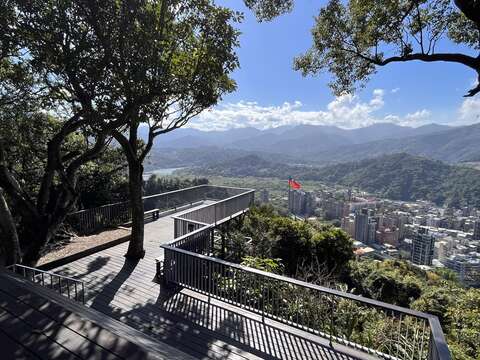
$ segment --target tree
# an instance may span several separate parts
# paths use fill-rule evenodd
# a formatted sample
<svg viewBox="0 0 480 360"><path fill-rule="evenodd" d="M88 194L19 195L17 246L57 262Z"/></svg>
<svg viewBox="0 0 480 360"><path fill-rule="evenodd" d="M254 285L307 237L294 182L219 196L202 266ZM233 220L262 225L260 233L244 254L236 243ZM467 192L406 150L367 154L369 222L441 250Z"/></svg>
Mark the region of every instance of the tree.
<svg viewBox="0 0 480 360"><path fill-rule="evenodd" d="M358 84L363 85L378 68L394 63L411 61L436 62L447 62L459 64L471 69L476 73L479 81L465 96L473 96L480 92L480 58L478 54L480 50L480 2L476 0L412 0L403 1L353 0L346 2L338 0L331 0L321 8L312 30L313 46L303 55L296 58L294 67L305 75L316 74L326 70L334 75L333 81L330 85L336 94L353 91ZM293 1L289 0L245 0L246 5L250 7L261 20L269 20L280 13L291 10ZM457 44L471 49L471 51L445 52L439 51L442 41L447 38Z"/></svg>
<svg viewBox="0 0 480 360"><path fill-rule="evenodd" d="M78 195L76 191L79 168L102 152L106 137L106 133L93 133L88 125L92 121L91 114L70 104L65 93L59 93L55 86L56 78L38 68L34 69L36 53L21 23L21 12L14 1L1 2L0 42L0 186L3 196L2 203L9 205L2 214L13 209L20 218L21 233L17 233L14 216L3 216L1 221L7 249L14 249L7 256L9 262L20 262L35 263L43 247L51 240L69 212L74 208ZM57 112L62 125L54 127L35 127L38 121L48 119L47 112L53 113L57 105L64 105L62 113ZM67 145L72 139L72 134L82 130L82 145L73 149ZM40 179L33 188L28 188L34 182L24 182L23 175ZM16 157L29 145L33 145L27 157ZM31 162L40 154L45 154L44 161L37 163ZM19 253L18 242L22 246L23 254ZM31 137L33 142L27 141Z"/></svg>
<svg viewBox="0 0 480 360"><path fill-rule="evenodd" d="M293 7L293 0L244 0L246 6L250 8L256 15L258 20L261 21L266 20L266 21L270 20L279 15L283 13L291 11Z"/></svg>
<svg viewBox="0 0 480 360"><path fill-rule="evenodd" d="M353 243L350 237L341 229L329 227L325 227L320 231L316 232L313 236L314 249L316 257L318 263L323 265L328 272L334 274L338 274L344 271L348 262L353 259Z"/></svg>
<svg viewBox="0 0 480 360"><path fill-rule="evenodd" d="M313 244L312 239L312 229L307 222L298 221L283 217L272 219L271 229L271 233L275 241L272 253L274 257L282 259L282 261L288 274L293 275L296 271L299 264L312 262L314 258Z"/></svg>
<svg viewBox="0 0 480 360"><path fill-rule="evenodd" d="M215 5L209 0L132 1L39 0L19 3L18 33L24 38L35 68L48 82L49 88L56 90L55 95L68 105L76 120L86 117L92 132L105 140L111 134L124 150L129 166L129 189L132 211L132 236L127 256L134 258L143 257L143 215L142 186L143 162L153 145L155 137L183 126L194 116L217 102L221 95L235 88L235 83L227 76L238 64L234 49L237 44L237 33L231 23L238 19L237 14ZM147 139L142 140L139 135L140 129L148 129Z"/></svg>
<svg viewBox="0 0 480 360"><path fill-rule="evenodd" d="M121 72L132 73L134 83L119 83L130 106L127 132L114 131L113 135L125 152L129 167L129 182L130 202L132 210L132 232L127 257L140 258L144 256L143 242L144 222L144 213L142 196L143 170L143 163L150 151L156 137L184 126L189 120L207 108L217 103L223 94L235 90L235 83L228 75L239 65L234 49L238 44L237 39L238 33L230 23L239 20L237 15L225 8L216 6L209 0L201 1L163 1L132 3L127 4L118 9L114 16L122 26L123 42L126 50L119 53L118 61L125 63L125 68ZM144 143L140 141L138 131L141 124L148 128L148 137ZM96 26L102 29L102 23L97 21Z"/></svg>

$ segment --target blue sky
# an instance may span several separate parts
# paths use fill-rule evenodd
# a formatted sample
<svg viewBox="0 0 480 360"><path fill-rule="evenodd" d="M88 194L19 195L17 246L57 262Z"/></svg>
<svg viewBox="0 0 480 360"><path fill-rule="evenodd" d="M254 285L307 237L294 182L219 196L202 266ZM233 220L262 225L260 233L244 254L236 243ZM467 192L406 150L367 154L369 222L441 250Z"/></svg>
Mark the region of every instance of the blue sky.
<svg viewBox="0 0 480 360"><path fill-rule="evenodd" d="M322 2L315 0L297 0L294 11L267 23L258 23L250 11L243 6L243 0L219 0L218 3L244 12L246 19L238 26L242 34L238 51L241 67L233 74L238 86L237 91L226 96L218 106L192 121L191 126L207 130L249 126L262 128L301 123L335 125L347 128L366 126L372 123L389 121L404 125L417 126L432 122L458 125L476 122L480 113L480 96L466 100L462 97L475 81L474 72L460 65L445 63L426 63L416 62L395 64L379 69L364 89L351 96L335 98L328 87L329 74L313 77L304 77L292 69L293 58L308 49L312 41L310 31ZM456 45L446 42L442 44L442 51L460 50Z"/></svg>

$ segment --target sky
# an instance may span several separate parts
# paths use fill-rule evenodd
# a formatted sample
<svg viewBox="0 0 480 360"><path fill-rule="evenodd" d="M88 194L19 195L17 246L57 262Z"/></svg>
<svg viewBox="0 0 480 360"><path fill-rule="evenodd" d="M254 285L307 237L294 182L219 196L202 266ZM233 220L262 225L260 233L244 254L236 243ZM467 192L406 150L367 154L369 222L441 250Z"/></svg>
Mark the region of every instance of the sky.
<svg viewBox="0 0 480 360"><path fill-rule="evenodd" d="M190 122L190 127L205 130L226 130L231 128L252 126L261 129L296 124L332 125L344 128L359 128L381 122L386 122L415 127L431 123L455 125L465 125L480 122L480 94L473 98L462 97L475 83L475 73L462 65L446 63L429 63L413 62L390 65L379 69L364 89L355 93L335 97L328 86L330 77L328 73L313 77L304 77L293 69L293 59L310 48L312 42L311 31L315 16L325 1L313 0L297 1L293 12L281 16L270 22L258 23L252 13L243 6L243 0L216 0L220 4L245 13L244 21L237 26L241 32L240 45L237 51L241 67L232 74L238 86L236 91L227 95L213 108L204 112ZM441 44L441 51L461 51L465 50L447 41Z"/></svg>

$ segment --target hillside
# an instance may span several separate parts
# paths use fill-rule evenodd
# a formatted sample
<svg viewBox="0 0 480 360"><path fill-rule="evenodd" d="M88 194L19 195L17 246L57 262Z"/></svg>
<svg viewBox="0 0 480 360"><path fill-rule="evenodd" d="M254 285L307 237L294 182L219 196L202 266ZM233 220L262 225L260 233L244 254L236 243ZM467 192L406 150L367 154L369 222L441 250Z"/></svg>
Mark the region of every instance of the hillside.
<svg viewBox="0 0 480 360"><path fill-rule="evenodd" d="M290 176L300 180L312 180L332 184L341 184L347 186L354 186L382 197L398 200L408 201L419 200L430 200L439 205L448 204L452 206L462 206L467 205L480 206L480 171L472 168L449 165L440 161L428 159L403 153L399 153L360 161L343 163L321 167L289 165L268 161L258 156L251 155L226 162L218 162L217 164L195 169L195 173L199 175L218 175L232 177L252 176L261 177L274 177L286 179Z"/></svg>
<svg viewBox="0 0 480 360"><path fill-rule="evenodd" d="M251 154L257 154L268 160L278 158L278 162L324 165L354 161L402 152L452 163L476 161L480 158L480 123L468 126L455 127L433 124L415 128L385 123L379 123L367 127L347 130L332 126L307 125L285 126L263 130L252 128L242 128L223 131L204 131L188 128L175 131L158 137L155 144L150 158L153 167L179 167L189 165L201 165L221 160L226 160Z"/></svg>
<svg viewBox="0 0 480 360"><path fill-rule="evenodd" d="M321 163L329 162L342 162L362 159L376 157L387 154L404 152L414 155L422 156L451 163L477 160L480 156L480 124L475 124L470 126L458 127L426 134L411 136L398 139L379 140L361 144L347 145L315 153L311 153L308 157L315 158Z"/></svg>

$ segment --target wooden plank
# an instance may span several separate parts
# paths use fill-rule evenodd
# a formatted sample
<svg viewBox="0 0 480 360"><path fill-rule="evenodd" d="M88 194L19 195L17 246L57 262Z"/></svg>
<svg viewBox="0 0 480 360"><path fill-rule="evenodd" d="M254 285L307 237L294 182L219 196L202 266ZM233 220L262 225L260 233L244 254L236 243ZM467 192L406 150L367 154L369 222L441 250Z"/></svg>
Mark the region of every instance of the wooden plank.
<svg viewBox="0 0 480 360"><path fill-rule="evenodd" d="M85 331L89 331L91 327L94 327L92 323L88 323L72 313L64 309L54 305L46 299L32 293L30 296L31 301L35 300L37 304L42 301L41 310L27 305L27 302L14 298L3 292L4 288L0 290L0 300L3 308L13 315L22 320L29 326L37 332L42 333L73 353L84 359L88 359L92 353L98 354L103 359L116 359L121 358L119 352L112 353L109 349L99 345L99 335L102 334L105 338L105 331L96 325L95 328L96 336L91 338L83 336L82 333L72 331L65 323L73 324L78 323L78 327ZM122 340L110 333L110 342L115 343L122 342ZM125 347L125 351L129 350L127 344L123 341Z"/></svg>
<svg viewBox="0 0 480 360"><path fill-rule="evenodd" d="M68 300L57 294L43 288L35 286L35 291L41 295L46 296L53 302L67 310L81 315L82 318L85 318L97 324L101 324L101 328L111 332L115 334L117 338L122 338L137 346L135 354L127 358L132 359L145 359L194 359L184 353L165 344L161 343L134 329L129 327L122 323L93 310ZM139 350L138 345L149 352L144 354ZM27 285L34 287L31 283ZM15 279L21 282L22 279ZM0 271L0 277L2 276Z"/></svg>
<svg viewBox="0 0 480 360"><path fill-rule="evenodd" d="M118 319L174 346L185 346L195 353L212 358L253 358L310 359L314 358L329 359L353 359L357 353L344 353L342 347L331 349L327 340L293 327L270 320L262 322L261 316L222 301L210 299L211 305L207 305L208 297L192 291L187 295L175 295L169 300L162 300L163 292L152 280L156 274L155 259L164 255L159 246L168 236L157 236L159 228L164 235L169 227L173 236L173 220L164 219L145 225L145 243L146 255L127 276L117 275L123 269L126 244L108 249L99 253L67 265L57 270L68 271L68 275L80 276L89 290L89 304L94 302L98 309ZM89 267L95 260L95 255L109 257L108 264L102 268L87 274Z"/></svg>
<svg viewBox="0 0 480 360"><path fill-rule="evenodd" d="M115 304L116 306L118 302L118 301L122 296L123 295L119 292L116 297ZM107 306L106 309L106 311L112 310ZM127 302L126 306L127 308L129 304ZM118 310L118 307L115 309ZM198 315L197 313L197 317L198 319ZM100 295L98 296L103 296L101 295ZM127 298L130 299L130 298L131 297ZM193 314L191 315L196 315L194 314ZM122 306L121 304L120 306Z"/></svg>
<svg viewBox="0 0 480 360"><path fill-rule="evenodd" d="M49 360L54 359L79 359L79 357L72 353L55 341L44 334L33 329L30 326L20 319L7 312L3 307L0 307L0 332L8 333L11 339L21 344L32 353L34 353L41 359Z"/></svg>
<svg viewBox="0 0 480 360"><path fill-rule="evenodd" d="M2 360L23 360L40 359L35 354L31 352L20 343L16 342L10 336L9 338L8 332L3 332L0 328L0 340L1 348Z"/></svg>

